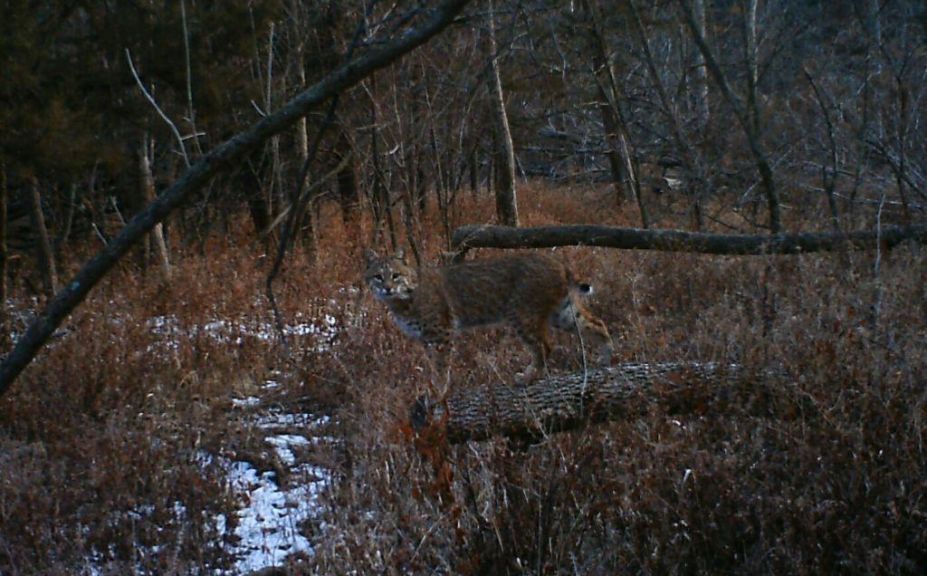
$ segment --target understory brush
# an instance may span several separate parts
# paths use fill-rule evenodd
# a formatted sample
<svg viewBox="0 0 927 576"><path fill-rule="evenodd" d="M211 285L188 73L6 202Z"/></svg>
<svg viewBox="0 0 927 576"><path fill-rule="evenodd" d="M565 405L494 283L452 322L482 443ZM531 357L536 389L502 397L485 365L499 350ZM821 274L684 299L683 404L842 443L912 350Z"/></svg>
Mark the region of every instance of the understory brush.
<svg viewBox="0 0 927 576"><path fill-rule="evenodd" d="M875 252L743 257L578 249L557 250L597 290L590 305L612 328L619 361L712 361L741 366L741 378L689 414L668 414L655 408L641 417L548 436L531 445L502 438L450 446L440 438L416 439L405 423L414 400L428 391L428 361L420 348L391 325L384 308L369 298L362 312L366 320L343 336L341 356L353 361L337 368L321 359L316 365L333 379L340 378L350 400L338 410L344 439L341 478L330 492L313 562L316 573L464 574L865 573L919 574L927 564L927 329L927 249L909 244L877 258ZM453 370L453 387L466 390L508 385L529 357L516 338L502 330L466 334L459 339ZM581 368L569 336L560 336L553 363L559 371ZM571 206L580 222L594 222L595 216Z"/></svg>
<svg viewBox="0 0 927 576"><path fill-rule="evenodd" d="M410 406L429 389L429 363L422 347L401 333L360 284L362 250L372 232L364 219L356 231L325 207L316 264L301 245L289 256L274 289L287 337L286 346L278 338L264 288L273 248L242 237L209 236L199 247L174 250L175 272L169 286L126 265L102 282L0 402L0 574L219 573L233 565L227 550L236 509L222 462L255 449L233 402L274 381L273 403L332 416L334 441L317 458L333 475L316 520L301 527L315 552L288 565L292 573L416 574L863 573L920 574L927 562L927 249L909 244L878 256L873 252L741 257L565 248L554 252L596 290L588 304L613 332L617 362L708 361L740 365L738 381L684 415L653 409L639 417L546 436L532 445L500 438L457 445L417 438L408 425ZM514 334L492 328L460 336L452 362L452 385L463 392L510 385L530 355ZM597 189L567 190L534 184L521 193L524 224L583 222L628 226L637 222L632 207L615 208L613 198ZM436 212L417 223L428 262L447 248L444 228L491 221L490 201L462 196L446 227ZM551 362L554 371L581 371L584 361L573 336L559 334ZM685 227L670 203L652 212L653 221Z"/></svg>

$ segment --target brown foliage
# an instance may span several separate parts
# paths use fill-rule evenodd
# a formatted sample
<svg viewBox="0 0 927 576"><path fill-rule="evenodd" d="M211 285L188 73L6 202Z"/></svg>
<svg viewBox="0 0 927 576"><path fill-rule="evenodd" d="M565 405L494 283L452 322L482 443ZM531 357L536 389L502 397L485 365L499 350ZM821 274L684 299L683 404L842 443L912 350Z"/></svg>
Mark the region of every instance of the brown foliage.
<svg viewBox="0 0 927 576"><path fill-rule="evenodd" d="M178 254L175 281L166 291L127 268L105 281L0 406L0 572L6 574L75 573L102 566L105 572L198 573L225 565L210 519L234 510L220 470L202 455L244 454L248 435L229 400L273 376L283 384L275 403L334 414L337 440L320 457L335 475L317 524L304 527L316 550L294 573L624 574L637 573L915 573L927 563L925 332L927 256L922 246L905 246L883 255L878 278L873 275L874 254L718 258L687 254L634 253L572 248L560 250L578 276L596 287L591 305L613 331L619 360L710 360L743 364L744 380L730 392L685 417L654 410L633 421L612 423L548 437L531 446L501 440L449 447L439 433L415 437L405 423L408 405L427 388L427 360L420 346L400 333L377 303L358 289L363 258L355 237L326 206L317 269L294 253L276 286L283 316L296 322L332 315L342 329L333 337L291 336L292 357L283 359L273 341L247 334L222 340L199 328L220 319L231 327L271 321L262 293L265 262L245 240L212 237L199 254ZM616 212L607 195L595 190L558 190L532 185L521 192L524 224L579 222L628 225L635 215ZM473 388L508 378L523 366L528 356L506 331L491 331L461 337L453 366L454 381ZM453 223L489 220L488 206L461 198ZM573 346L555 346L553 370L578 370L582 363ZM423 219L424 245L433 256L443 244L435 214ZM674 214L664 206L653 218L672 223ZM170 330L187 335L168 346ZM174 319L153 325L154 316Z"/></svg>
<svg viewBox="0 0 927 576"><path fill-rule="evenodd" d="M741 363L745 368L742 383L684 418L656 410L635 421L612 423L548 437L531 447L500 439L449 447L439 433L413 437L391 433L423 386L427 363L419 349L387 321L370 298L363 303L368 319L342 341L344 357L356 360L342 378L351 402L338 409L344 437L342 479L328 495L327 528L317 535L314 565L317 572L506 574L757 573L916 573L927 561L925 385L927 361L924 354L926 254L923 247L905 246L884 257L878 277L873 274L874 254L755 257L728 257L563 248L571 265L597 287L595 306L615 333L619 357L626 360L697 360ZM494 332L462 338L453 380L476 388L514 373L525 359L505 352L510 333ZM597 194L533 189L523 193L526 223L621 221L625 215L597 210ZM553 361L557 369L578 369L580 359L565 350Z"/></svg>

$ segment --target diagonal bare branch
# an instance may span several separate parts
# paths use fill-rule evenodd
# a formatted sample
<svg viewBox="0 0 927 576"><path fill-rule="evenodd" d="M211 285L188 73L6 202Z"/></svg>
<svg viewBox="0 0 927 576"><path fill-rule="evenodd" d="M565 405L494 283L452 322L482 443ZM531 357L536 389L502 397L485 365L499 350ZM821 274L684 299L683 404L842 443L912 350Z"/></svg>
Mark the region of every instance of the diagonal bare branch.
<svg viewBox="0 0 927 576"><path fill-rule="evenodd" d="M383 44L343 64L275 112L221 144L195 162L183 175L144 210L131 219L116 238L82 267L71 281L52 298L46 307L34 320L0 364L0 395L6 392L15 379L32 360L60 324L86 297L90 291L113 267L131 246L218 173L233 168L240 159L268 139L293 125L319 104L352 86L376 70L385 67L426 42L449 26L471 0L444 0L432 8L423 11L417 27L408 30L394 40Z"/></svg>

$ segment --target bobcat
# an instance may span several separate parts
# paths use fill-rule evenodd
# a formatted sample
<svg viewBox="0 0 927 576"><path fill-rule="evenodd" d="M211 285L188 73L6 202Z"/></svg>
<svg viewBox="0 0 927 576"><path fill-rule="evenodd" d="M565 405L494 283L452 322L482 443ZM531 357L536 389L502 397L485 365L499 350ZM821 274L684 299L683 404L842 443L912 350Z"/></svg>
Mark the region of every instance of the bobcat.
<svg viewBox="0 0 927 576"><path fill-rule="evenodd" d="M598 345L600 361L607 366L614 348L605 324L582 305L579 297L592 292L589 284L577 284L566 266L552 257L529 253L417 270L407 264L401 250L394 256L379 257L374 251L367 249L364 280L375 296L386 304L400 328L408 335L424 343L428 349L437 373L442 379L446 376L447 352L452 336L460 331L474 327L501 324L510 325L533 353L533 360L521 377L521 383L531 382L540 370L547 370L547 358L550 351L549 326L564 330L577 330L583 339Z"/></svg>

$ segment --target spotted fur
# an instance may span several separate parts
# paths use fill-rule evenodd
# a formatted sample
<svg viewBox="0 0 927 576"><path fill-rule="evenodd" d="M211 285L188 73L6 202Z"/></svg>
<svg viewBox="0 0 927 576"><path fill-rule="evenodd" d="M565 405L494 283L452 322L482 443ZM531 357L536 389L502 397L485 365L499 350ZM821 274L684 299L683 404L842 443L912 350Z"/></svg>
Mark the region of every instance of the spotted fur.
<svg viewBox="0 0 927 576"><path fill-rule="evenodd" d="M570 272L563 263L548 256L528 253L417 270L407 264L401 251L397 255L381 257L369 249L366 254L365 282L373 294L387 305L394 319L406 334L424 343L430 351L438 374L446 378L447 352L455 335L461 331L481 326L501 324L511 326L533 353L533 361L524 372L523 380L531 381L539 370L547 370L547 358L551 350L549 327L578 332L584 343L598 345L600 361L608 364L613 348L607 327L583 305L580 298L592 292L591 285L575 283Z"/></svg>

